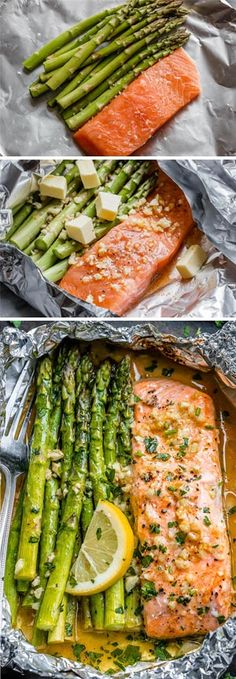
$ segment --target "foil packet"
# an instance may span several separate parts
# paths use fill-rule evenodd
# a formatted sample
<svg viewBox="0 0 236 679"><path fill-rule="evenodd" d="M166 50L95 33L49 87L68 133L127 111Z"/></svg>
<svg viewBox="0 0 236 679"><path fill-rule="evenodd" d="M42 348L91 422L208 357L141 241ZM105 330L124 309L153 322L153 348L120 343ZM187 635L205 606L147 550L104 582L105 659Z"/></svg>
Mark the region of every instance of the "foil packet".
<svg viewBox="0 0 236 679"><path fill-rule="evenodd" d="M21 389L25 389L35 369L37 359L54 348L66 337L74 338L90 342L98 339L138 351L157 350L180 363L206 371L214 369L219 385L223 392L236 405L236 325L232 322L225 324L221 330L212 335L206 333L196 338L181 338L175 335L162 333L160 323L141 324L101 321L88 322L84 321L57 321L38 326L28 333L8 327L4 329L0 337L0 388L2 424L0 428L4 429L9 398L21 374ZM207 635L201 646L181 658L165 662L140 663L123 671L118 671L115 676L120 679L177 679L219 679L229 666L235 651L236 617L233 616L214 632ZM40 676L55 679L72 679L77 676L81 679L105 679L106 675L88 666L59 657L55 657L40 653L26 640L21 632L11 628L8 603L4 597L3 604L2 648L2 665L23 672L35 672ZM20 391L13 408L19 408L21 397ZM6 475L10 482L9 476L14 477L14 472L8 469ZM1 566L1 576L4 576L4 559ZM6 497L9 492L6 486Z"/></svg>
<svg viewBox="0 0 236 679"><path fill-rule="evenodd" d="M34 51L79 20L103 10L117 5L117 0L81 0L79 4L73 0L0 0L2 20L2 53L3 57L2 80L2 121L0 139L2 154L7 156L44 154L61 155L65 154L76 155L82 154L74 142L71 134L53 111L48 110L45 97L32 101L28 91L29 84L36 79L40 69L28 75L22 69L22 61ZM156 135L137 151L135 155L150 156L199 156L232 155L236 152L236 120L235 115L236 101L235 50L236 44L235 37L236 11L234 0L185 0L185 4L190 11L186 25L192 35L185 47L186 51L195 61L200 75L202 95L176 115L173 119L160 129Z"/></svg>
<svg viewBox="0 0 236 679"><path fill-rule="evenodd" d="M191 206L194 219L202 233L200 243L208 254L207 261L194 278L183 281L173 261L168 278L161 287L154 288L125 316L129 318L149 318L154 319L183 317L187 315L193 319L236 317L236 163L235 159L213 160L158 160L159 166L180 186ZM113 316L111 312L79 300L65 292L55 284L48 282L32 260L15 247L1 240L0 245L0 281L47 317L84 316L104 317ZM14 160L0 160L1 180L4 194L8 194L10 201L12 186L15 198L30 175L30 171L25 169L16 177ZM52 161L35 161L36 165L35 171L42 173L53 168ZM7 229L3 228L0 232L0 239L5 237Z"/></svg>

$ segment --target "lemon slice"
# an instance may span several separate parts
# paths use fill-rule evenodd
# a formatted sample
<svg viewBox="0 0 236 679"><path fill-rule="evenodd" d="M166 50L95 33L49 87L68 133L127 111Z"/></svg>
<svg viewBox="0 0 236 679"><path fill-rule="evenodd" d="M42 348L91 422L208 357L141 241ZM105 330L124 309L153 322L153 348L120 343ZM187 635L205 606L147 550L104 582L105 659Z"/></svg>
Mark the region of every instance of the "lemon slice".
<svg viewBox="0 0 236 679"><path fill-rule="evenodd" d="M113 584L123 576L129 567L132 557L134 549L134 536L129 523L124 513L115 505L106 501L100 501L98 504L86 534L77 559L72 569L71 574L66 589L67 592L76 596L91 595L105 590Z"/></svg>

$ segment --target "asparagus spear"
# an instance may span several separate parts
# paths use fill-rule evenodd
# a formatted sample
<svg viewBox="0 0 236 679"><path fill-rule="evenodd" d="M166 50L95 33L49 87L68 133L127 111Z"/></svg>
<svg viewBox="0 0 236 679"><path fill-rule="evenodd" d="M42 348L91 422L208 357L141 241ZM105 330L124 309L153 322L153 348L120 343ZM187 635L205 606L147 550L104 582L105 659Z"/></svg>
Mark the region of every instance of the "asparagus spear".
<svg viewBox="0 0 236 679"><path fill-rule="evenodd" d="M115 226L123 219L125 215L130 213L134 209L138 209L140 200L145 198L149 195L156 185L157 178L156 177L156 173L153 173L138 189L131 197L126 203L122 204L119 210L118 217L108 226L106 222L99 222L95 225L96 235L100 238L107 233L107 231Z"/></svg>
<svg viewBox="0 0 236 679"><path fill-rule="evenodd" d="M46 586L48 574L53 566L53 555L56 539L59 517L59 507L60 505L58 495L59 483L58 476L52 476L52 470L48 469L49 476L46 481L45 489L44 506L42 521L42 531L40 543L39 574L34 583L35 586L31 594L36 602L31 605L38 610L42 596ZM61 418L61 390L62 370L64 357L62 349L59 349L53 368L52 398L51 396L52 406L50 420L50 428L48 440L48 448L50 456L58 458L57 448L58 442ZM40 648L46 644L46 636L43 631L37 629L37 615L34 623L32 639L33 645ZM27 604L27 596L25 602Z"/></svg>
<svg viewBox="0 0 236 679"><path fill-rule="evenodd" d="M115 27L119 25L121 20L119 16L114 14L108 20L105 26L97 32L96 37L92 37L91 40L80 47L75 55L54 75L49 79L48 86L53 90L55 90L63 84L73 73L79 69L82 64L86 61L98 45L102 44L112 33Z"/></svg>
<svg viewBox="0 0 236 679"><path fill-rule="evenodd" d="M77 213L81 211L91 197L96 193L96 189L89 189L88 191L82 190L78 195L75 203L74 200L71 204L63 209L60 214L55 217L50 223L47 229L40 236L35 243L40 249L45 250L53 243L63 229L66 217L74 217ZM117 163L115 160L106 160L98 169L98 175L102 185L103 183Z"/></svg>
<svg viewBox="0 0 236 679"><path fill-rule="evenodd" d="M87 471L87 459L89 447L89 430L91 403L91 393L90 388L93 381L93 366L88 356L83 356L81 360L81 367L79 373L81 377L81 387L77 393L77 404L76 402L77 415L76 436L74 450L74 458L70 484L66 498L60 530L57 537L54 564L55 568L51 573L41 605L38 618L37 625L39 629L51 630L57 622L64 593L66 584L69 574L82 506L83 496Z"/></svg>
<svg viewBox="0 0 236 679"><path fill-rule="evenodd" d="M111 365L109 360L105 360L101 365L97 371L96 380L93 391L93 396L91 412L90 439L90 450L89 461L90 475L93 491L94 505L96 506L100 499L106 499L107 495L107 484L105 476L105 465L103 443L103 429L105 421L106 411L106 405L108 397L108 391L111 375ZM104 597L102 593L91 596L91 612L93 625L95 629L99 630L103 629L104 623Z"/></svg>
<svg viewBox="0 0 236 679"><path fill-rule="evenodd" d="M48 645L53 644L62 643L64 642L65 630L66 621L67 603L67 597L65 594L60 605L60 609L58 618L57 622L55 626L48 634ZM38 630L38 633L42 632L42 630Z"/></svg>
<svg viewBox="0 0 236 679"><path fill-rule="evenodd" d="M66 497L68 490L68 484L70 472L72 464L72 460L74 444L75 430L75 395L76 373L79 357L78 347L72 346L69 350L64 362L62 378L62 411L61 434L61 441L63 456L63 461L61 479L61 483L62 499Z"/></svg>
<svg viewBox="0 0 236 679"><path fill-rule="evenodd" d="M79 128L87 121L97 113L103 109L106 105L142 72L154 64L160 59L168 55L186 42L187 36L183 39L180 39L174 44L168 48L158 51L152 56L148 57L142 61L130 72L122 78L102 95L84 109L78 114L67 120L66 122L70 129L75 130Z"/></svg>
<svg viewBox="0 0 236 679"><path fill-rule="evenodd" d="M9 535L8 542L6 559L4 581L4 591L10 606L12 626L15 626L17 617L18 597L15 576L15 565L16 565L18 549L22 518L24 498L25 483L21 490L19 498L15 509L15 513L12 522Z"/></svg>
<svg viewBox="0 0 236 679"><path fill-rule="evenodd" d="M23 67L29 71L33 70L45 60L45 58L66 44L72 39L84 33L94 26L98 24L104 18L109 16L119 10L117 7L116 10L104 10L96 15L90 17L76 24L68 30L62 33L58 36L46 44L44 46L34 53L23 62Z"/></svg>
<svg viewBox="0 0 236 679"><path fill-rule="evenodd" d="M124 358L119 364L116 370L112 384L106 417L104 431L104 450L105 460L108 477L113 470L117 455L117 439L120 421L120 413L123 394L123 390L129 375L130 366L128 358ZM121 630L125 628L124 591L124 580L123 578L105 592L105 629L114 630Z"/></svg>
<svg viewBox="0 0 236 679"><path fill-rule="evenodd" d="M130 371L130 364L127 363L126 381L123 387L122 392L119 430L118 435L118 461L124 466L131 464L131 438L133 419L133 407L132 403L133 395L132 385ZM140 596L139 589L137 586L129 593L126 592L125 601L125 625L126 629L139 629L142 622L140 614ZM129 571L125 580L125 585L128 584Z"/></svg>
<svg viewBox="0 0 236 679"><path fill-rule="evenodd" d="M87 477L81 515L81 523L83 538L84 538L92 518L93 514L92 486L89 477ZM82 616L83 624L84 629L92 629L92 622L90 608L90 604L89 597L81 597Z"/></svg>
<svg viewBox="0 0 236 679"><path fill-rule="evenodd" d="M38 548L41 531L41 526L45 485L47 464L47 450L48 435L50 420L52 376L52 362L50 357L46 357L40 360L37 379L36 413L31 450L24 502L21 530L18 553L18 559L16 564L15 575L16 579L27 580L33 580L36 575Z"/></svg>
<svg viewBox="0 0 236 679"><path fill-rule="evenodd" d="M44 272L44 276L48 281L52 283L56 283L62 279L69 267L69 258L65 258L65 259L58 262L45 271Z"/></svg>

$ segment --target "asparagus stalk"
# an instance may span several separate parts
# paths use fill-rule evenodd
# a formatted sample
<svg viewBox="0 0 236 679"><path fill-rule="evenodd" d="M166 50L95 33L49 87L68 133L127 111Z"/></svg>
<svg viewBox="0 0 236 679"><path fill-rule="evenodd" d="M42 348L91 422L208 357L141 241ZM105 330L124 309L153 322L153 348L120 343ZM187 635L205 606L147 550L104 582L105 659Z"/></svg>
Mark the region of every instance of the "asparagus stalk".
<svg viewBox="0 0 236 679"><path fill-rule="evenodd" d="M48 633L48 637L47 641L49 645L52 644L64 643L65 629L66 622L67 602L67 597L68 596L64 595L61 603L60 606L59 616L56 624L54 628ZM40 632L40 630L37 631Z"/></svg>
<svg viewBox="0 0 236 679"><path fill-rule="evenodd" d="M104 453L106 466L108 477L113 470L117 455L117 439L120 421L120 415L123 393L122 393L129 375L130 366L127 358L124 358L120 363L116 369L115 375L112 383L105 423L104 432ZM122 630L125 626L125 612L124 608L125 604L124 595L124 580L123 578L105 592L105 629L112 630Z"/></svg>
<svg viewBox="0 0 236 679"><path fill-rule="evenodd" d="M110 228L114 228L124 217L127 213L128 214L133 210L138 208L141 199L147 198L156 185L157 178L154 172L138 189L131 197L126 203L122 204L119 210L118 216L108 227L107 222L98 222L95 227L96 235L100 238L107 233Z"/></svg>
<svg viewBox="0 0 236 679"><path fill-rule="evenodd" d="M108 397L108 391L111 375L111 362L107 360L102 363L97 372L96 380L93 391L93 396L91 412L90 439L90 454L89 459L90 475L93 491L94 505L96 506L100 499L106 499L107 495L107 484L105 476L105 465L103 443L103 430L106 414L106 405ZM91 596L91 612L93 625L95 629L99 630L103 629L104 623L104 597L102 593Z"/></svg>
<svg viewBox="0 0 236 679"><path fill-rule="evenodd" d="M69 118L66 122L70 129L74 130L78 129L103 108L118 94L141 73L148 68L156 63L160 59L167 56L180 46L186 42L187 36L183 39L179 39L171 46L158 51L152 56L148 57L142 61L131 71L110 88L103 94L90 104L78 114Z"/></svg>
<svg viewBox="0 0 236 679"><path fill-rule="evenodd" d="M55 248L61 244L61 239L57 238L48 249L47 251L43 253L40 257L36 259L37 263L37 265L40 269L43 272L53 266L57 261L57 256L55 253Z"/></svg>
<svg viewBox="0 0 236 679"><path fill-rule="evenodd" d="M104 26L97 32L96 37L92 37L91 40L80 47L75 55L55 74L48 80L48 86L54 91L64 83L73 73L77 71L80 67L88 58L98 46L104 42L112 33L115 27L119 25L121 20L119 16L114 14L108 20L105 26Z"/></svg>
<svg viewBox="0 0 236 679"><path fill-rule="evenodd" d="M93 366L88 356L83 356L81 360L81 364L79 372L79 378L81 382L79 389L77 383L77 401L76 403L77 415L76 433L74 451L74 458L71 476L71 480L66 499L63 513L61 526L57 538L54 563L55 569L51 572L41 605L37 622L38 629L52 630L57 622L60 612L60 608L69 574L82 506L85 483L87 472L87 461L89 446L89 430L91 403L91 393L90 388L93 381Z"/></svg>
<svg viewBox="0 0 236 679"><path fill-rule="evenodd" d="M118 459L122 466L131 465L131 439L133 419L133 404L132 406L133 395L132 384L130 372L130 363L127 361L126 381L122 390L120 418L118 437ZM131 592L127 593L125 597L125 625L126 629L136 630L140 628L142 621L140 613L140 598L139 587L136 586ZM125 586L127 581L129 580L125 579Z"/></svg>
<svg viewBox="0 0 236 679"><path fill-rule="evenodd" d="M48 281L52 283L56 283L62 279L69 267L69 258L65 258L65 259L58 262L54 265L45 271L44 272L44 276Z"/></svg>
<svg viewBox="0 0 236 679"><path fill-rule="evenodd" d="M77 213L81 211L91 198L96 193L96 189L91 189L87 190L83 190L77 195L76 202L74 201L68 206L63 209L60 214L53 219L45 230L36 241L36 246L43 250L47 250L59 235L63 228L64 227L65 219L69 217L74 217ZM114 160L106 160L98 169L98 174L101 184L103 184L118 162Z"/></svg>
<svg viewBox="0 0 236 679"><path fill-rule="evenodd" d="M81 515L81 523L83 538L84 538L92 518L93 514L92 486L89 478L87 477ZM89 597L82 597L81 600L83 625L84 629L92 629L92 622L90 608L90 604Z"/></svg>
<svg viewBox="0 0 236 679"><path fill-rule="evenodd" d="M46 44L44 46L34 53L23 62L23 66L26 70L30 71L35 69L39 65L51 54L69 42L69 41L78 36L81 35L97 24L103 19L109 16L119 10L117 7L116 10L104 10L96 15L90 17L76 24L68 30L62 33L58 36Z"/></svg>
<svg viewBox="0 0 236 679"><path fill-rule="evenodd" d="M63 456L63 461L61 479L61 484L62 498L64 499L68 492L68 485L70 472L72 464L73 451L74 447L75 429L75 395L76 373L79 357L79 353L77 347L72 346L69 350L63 366L62 385L62 411L61 434L61 441Z"/></svg>
<svg viewBox="0 0 236 679"><path fill-rule="evenodd" d="M23 509L25 487L23 486L17 503L9 534L6 559L4 581L4 591L10 607L12 625L15 626L17 617L18 597L15 576L15 569L17 558L18 549L20 534Z"/></svg>
<svg viewBox="0 0 236 679"><path fill-rule="evenodd" d="M36 98L50 91L47 85L47 83L43 82L42 82L38 79L32 83L31 84L29 87L29 91L32 98Z"/></svg>
<svg viewBox="0 0 236 679"><path fill-rule="evenodd" d="M27 580L33 580L36 575L37 560L42 518L44 494L47 464L47 452L48 434L50 423L52 376L52 362L49 356L40 360L37 381L36 412L31 450L31 454L27 478L20 537L18 553L18 559L16 564L15 575L16 579Z"/></svg>

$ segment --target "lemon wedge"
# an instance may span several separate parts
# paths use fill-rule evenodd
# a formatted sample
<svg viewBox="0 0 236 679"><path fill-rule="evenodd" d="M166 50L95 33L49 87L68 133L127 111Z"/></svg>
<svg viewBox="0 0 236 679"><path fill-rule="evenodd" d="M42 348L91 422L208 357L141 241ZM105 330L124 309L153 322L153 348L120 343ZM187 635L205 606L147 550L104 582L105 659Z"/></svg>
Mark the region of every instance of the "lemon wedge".
<svg viewBox="0 0 236 679"><path fill-rule="evenodd" d="M69 580L65 591L75 596L81 596L90 595L104 591L121 578L126 572L130 565L134 549L134 536L128 520L123 512L115 505L107 501L100 501L95 511L79 553L71 572Z"/></svg>

